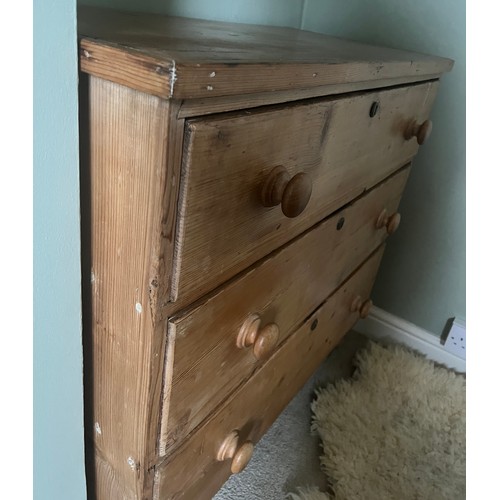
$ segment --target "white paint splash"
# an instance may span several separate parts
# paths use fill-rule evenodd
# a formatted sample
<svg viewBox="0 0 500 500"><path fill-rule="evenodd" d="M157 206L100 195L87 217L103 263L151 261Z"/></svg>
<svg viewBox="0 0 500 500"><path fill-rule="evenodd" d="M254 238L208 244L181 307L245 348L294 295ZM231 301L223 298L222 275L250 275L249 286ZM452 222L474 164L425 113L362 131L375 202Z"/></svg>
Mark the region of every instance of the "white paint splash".
<svg viewBox="0 0 500 500"><path fill-rule="evenodd" d="M128 457L127 462L128 463L132 470L136 470L136 465L135 461L132 457Z"/></svg>
<svg viewBox="0 0 500 500"><path fill-rule="evenodd" d="M95 424L95 430L98 435L102 435L102 431L100 427L100 425L97 421Z"/></svg>
<svg viewBox="0 0 500 500"><path fill-rule="evenodd" d="M207 85L207 90L212 91L213 90L213 86L209 85Z"/></svg>
<svg viewBox="0 0 500 500"><path fill-rule="evenodd" d="M176 66L175 59L172 63L170 67L170 96L173 96L174 90L174 85L176 80L177 80L176 70Z"/></svg>
<svg viewBox="0 0 500 500"><path fill-rule="evenodd" d="M138 302L137 304L136 302L135 308L138 313L141 314L143 309L142 310L142 305Z"/></svg>
<svg viewBox="0 0 500 500"><path fill-rule="evenodd" d="M210 78L212 78L216 76L216 72L214 71L212 71L209 75Z"/></svg>

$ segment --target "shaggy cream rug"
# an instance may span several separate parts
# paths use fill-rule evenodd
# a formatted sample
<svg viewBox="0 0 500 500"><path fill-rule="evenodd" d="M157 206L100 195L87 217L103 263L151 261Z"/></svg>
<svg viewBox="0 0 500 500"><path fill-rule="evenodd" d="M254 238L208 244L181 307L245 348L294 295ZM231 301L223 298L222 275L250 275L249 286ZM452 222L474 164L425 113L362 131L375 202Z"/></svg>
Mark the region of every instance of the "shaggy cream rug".
<svg viewBox="0 0 500 500"><path fill-rule="evenodd" d="M331 491L325 494L314 488L303 489L289 496L295 500L401 500L409 499L448 500L465 499L465 377L439 366L419 355L397 346L384 347L371 342L366 349L359 352L354 360L357 370L351 379L343 380L319 390L312 405L313 417L312 430L319 433L322 443L321 465L327 476Z"/></svg>

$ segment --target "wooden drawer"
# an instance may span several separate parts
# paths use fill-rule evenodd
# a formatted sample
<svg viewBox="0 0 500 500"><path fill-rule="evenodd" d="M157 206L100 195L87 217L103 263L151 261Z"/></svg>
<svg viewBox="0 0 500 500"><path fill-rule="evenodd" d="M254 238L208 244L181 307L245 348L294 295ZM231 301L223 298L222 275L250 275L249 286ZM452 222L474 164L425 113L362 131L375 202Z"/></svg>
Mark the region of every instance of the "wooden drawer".
<svg viewBox="0 0 500 500"><path fill-rule="evenodd" d="M350 205L326 220L249 271L242 277L228 284L201 304L170 319L168 329L167 364L164 383L165 391L161 427L160 456L169 452L241 383L247 378L273 348L273 341L279 329L278 343L283 341L300 321L309 314L374 250L382 243L387 235L387 228L377 229L376 223L383 209L390 215L396 212L410 169L408 165ZM250 325L254 318L261 320L256 341L257 347L238 348L238 335L244 325Z"/></svg>
<svg viewBox="0 0 500 500"><path fill-rule="evenodd" d="M187 303L201 296L336 210L410 160L418 150L417 139L404 139L405 132L413 119L420 123L428 118L437 89L437 81L417 85L327 99L284 107L195 119L187 122L184 145L185 151L181 179L181 188L171 293L171 300ZM304 211L295 217L286 217L282 211L283 206L264 207L261 198L263 187L278 166L283 167L291 177L304 172L287 192L287 207L295 207L305 193L307 178L312 184L312 194ZM375 116L370 116L373 104L379 103Z"/></svg>
<svg viewBox="0 0 500 500"><path fill-rule="evenodd" d="M352 312L352 305L360 296L364 301L368 298L383 252L383 245L319 308L287 340L277 352L211 416L205 424L184 441L180 448L159 467L155 475L155 499L210 499L231 473L231 459L219 462L216 457L223 440L234 431L239 433L238 446L248 440L255 444L290 400L309 378L320 363L358 319L358 312Z"/></svg>

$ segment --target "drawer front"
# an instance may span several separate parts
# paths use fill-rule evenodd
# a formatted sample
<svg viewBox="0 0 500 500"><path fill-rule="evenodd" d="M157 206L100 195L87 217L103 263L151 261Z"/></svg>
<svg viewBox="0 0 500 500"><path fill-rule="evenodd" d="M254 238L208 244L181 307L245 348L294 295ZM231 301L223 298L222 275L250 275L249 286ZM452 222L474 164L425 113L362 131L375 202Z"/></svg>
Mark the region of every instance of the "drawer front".
<svg viewBox="0 0 500 500"><path fill-rule="evenodd" d="M171 450L260 365L273 349L287 337L296 325L314 310L374 250L383 242L387 235L389 225L377 229L377 221L384 209L388 216L395 214L410 170L408 165L350 205L318 225L249 271L242 277L226 285L202 304L169 320L168 330L167 367L165 371L165 395L161 426L160 455L164 455Z"/></svg>
<svg viewBox="0 0 500 500"><path fill-rule="evenodd" d="M181 446L157 471L155 477L156 498L163 499L210 499L229 476L234 463L230 458L223 461L217 460L217 455L225 438L234 431L238 431L238 446L247 441L256 443L284 408L346 332L353 327L359 316L357 312L352 312L352 304L360 297L364 300L368 298L383 252L381 246L326 302L291 335L279 350L211 416L207 422L190 436Z"/></svg>
<svg viewBox="0 0 500 500"><path fill-rule="evenodd" d="M404 136L410 122L414 120L420 123L427 119L437 90L437 82L428 83L277 108L187 121L173 272L171 287L171 300L187 304L225 281L302 232L380 181L410 160L417 152L418 146L416 138L405 140ZM308 182L312 188L309 200L302 213L293 217L303 206L308 194ZM370 116L373 104L379 103L375 116ZM262 206L278 202L276 206Z"/></svg>

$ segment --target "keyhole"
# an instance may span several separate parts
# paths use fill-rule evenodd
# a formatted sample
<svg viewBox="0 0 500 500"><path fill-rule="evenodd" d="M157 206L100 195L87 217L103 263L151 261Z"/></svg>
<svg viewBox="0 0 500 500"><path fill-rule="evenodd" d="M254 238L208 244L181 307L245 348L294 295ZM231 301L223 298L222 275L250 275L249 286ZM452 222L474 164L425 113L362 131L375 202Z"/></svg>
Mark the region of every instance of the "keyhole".
<svg viewBox="0 0 500 500"><path fill-rule="evenodd" d="M377 113L379 109L379 104L376 100L375 102L373 102L370 109L369 114L370 117L374 117Z"/></svg>

